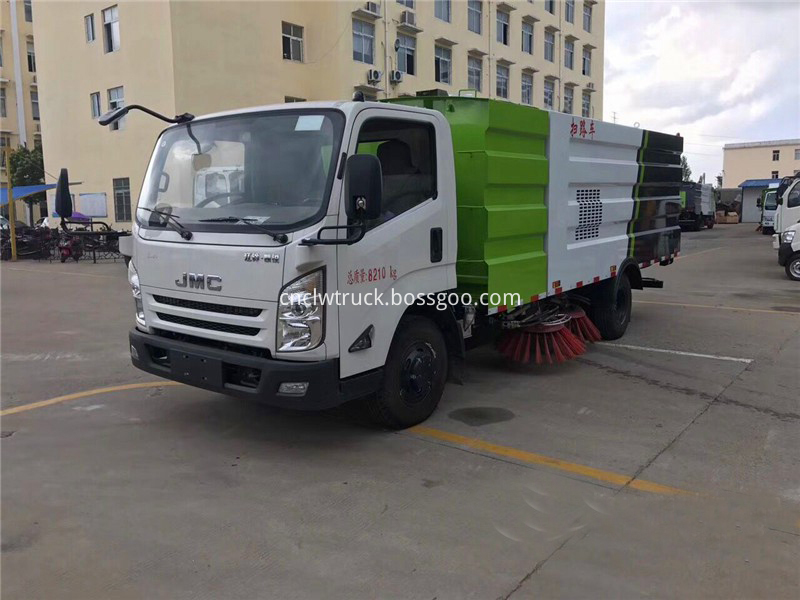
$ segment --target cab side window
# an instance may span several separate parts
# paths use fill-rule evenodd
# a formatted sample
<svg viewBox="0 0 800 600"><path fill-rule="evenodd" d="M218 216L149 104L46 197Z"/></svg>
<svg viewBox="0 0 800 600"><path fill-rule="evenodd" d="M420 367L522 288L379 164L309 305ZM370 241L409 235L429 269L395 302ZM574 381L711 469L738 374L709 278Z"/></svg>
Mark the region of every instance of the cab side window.
<svg viewBox="0 0 800 600"><path fill-rule="evenodd" d="M794 189L789 195L787 201L787 208L795 208L800 206L800 189Z"/></svg>
<svg viewBox="0 0 800 600"><path fill-rule="evenodd" d="M370 119L363 125L359 134L356 153L361 154L373 154L379 159L382 168L383 190L382 212L379 218L368 224L369 229L379 225L436 196L436 164L434 127L427 123L395 119Z"/></svg>

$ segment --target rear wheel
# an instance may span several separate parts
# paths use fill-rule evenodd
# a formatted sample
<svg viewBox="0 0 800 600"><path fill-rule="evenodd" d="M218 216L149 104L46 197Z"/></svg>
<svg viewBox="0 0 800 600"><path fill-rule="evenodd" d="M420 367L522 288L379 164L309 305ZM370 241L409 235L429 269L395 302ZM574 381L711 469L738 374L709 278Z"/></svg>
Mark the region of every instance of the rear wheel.
<svg viewBox="0 0 800 600"><path fill-rule="evenodd" d="M375 395L364 400L365 407L371 419L378 424L393 429L402 429L423 422L434 412L442 396L447 376L447 352L443 334L433 322L423 317L409 316L402 319L389 351L384 371L384 380L381 390Z"/></svg>
<svg viewBox="0 0 800 600"><path fill-rule="evenodd" d="M592 320L605 340L615 340L623 336L630 321L632 308L632 291L630 281L627 275L623 273L615 280L609 279L600 284L592 300L591 313Z"/></svg>
<svg viewBox="0 0 800 600"><path fill-rule="evenodd" d="M796 281L800 281L800 252L790 257L785 266L785 272L789 278Z"/></svg>

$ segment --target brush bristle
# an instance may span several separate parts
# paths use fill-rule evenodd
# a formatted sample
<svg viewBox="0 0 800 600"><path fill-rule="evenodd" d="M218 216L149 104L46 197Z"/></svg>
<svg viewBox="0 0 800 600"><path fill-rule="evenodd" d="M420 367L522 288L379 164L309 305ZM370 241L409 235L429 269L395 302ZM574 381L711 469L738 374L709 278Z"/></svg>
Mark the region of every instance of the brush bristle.
<svg viewBox="0 0 800 600"><path fill-rule="evenodd" d="M583 341L577 337L564 325L537 325L506 332L498 343L498 350L513 362L528 363L532 357L536 364L547 364L562 363L575 358L586 352L586 347Z"/></svg>

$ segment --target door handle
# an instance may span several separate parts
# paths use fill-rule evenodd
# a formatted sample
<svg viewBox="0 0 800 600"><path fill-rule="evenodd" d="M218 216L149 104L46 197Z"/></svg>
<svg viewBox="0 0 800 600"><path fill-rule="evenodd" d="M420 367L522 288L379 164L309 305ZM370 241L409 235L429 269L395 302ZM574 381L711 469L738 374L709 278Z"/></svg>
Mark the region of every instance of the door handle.
<svg viewBox="0 0 800 600"><path fill-rule="evenodd" d="M443 232L441 227L437 227L430 230L430 259L432 263L441 262L443 257Z"/></svg>

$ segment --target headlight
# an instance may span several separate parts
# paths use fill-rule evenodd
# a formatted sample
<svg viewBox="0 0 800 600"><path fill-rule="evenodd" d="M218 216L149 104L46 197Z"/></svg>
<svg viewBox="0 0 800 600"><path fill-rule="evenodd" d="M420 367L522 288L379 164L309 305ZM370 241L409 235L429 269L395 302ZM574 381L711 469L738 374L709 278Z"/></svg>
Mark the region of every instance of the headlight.
<svg viewBox="0 0 800 600"><path fill-rule="evenodd" d="M785 243L792 243L796 233L794 230L790 230L783 233L782 238L782 242Z"/></svg>
<svg viewBox="0 0 800 600"><path fill-rule="evenodd" d="M280 351L300 351L313 349L322 342L324 334L324 309L321 296L324 292L324 271L320 269L299 278L288 284L281 290L279 302L276 347Z"/></svg>
<svg viewBox="0 0 800 600"><path fill-rule="evenodd" d="M128 278L135 304L137 324L138 323L143 326L145 325L145 317L138 273L135 267L133 260L128 262Z"/></svg>

